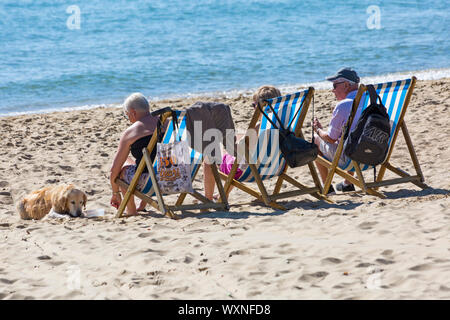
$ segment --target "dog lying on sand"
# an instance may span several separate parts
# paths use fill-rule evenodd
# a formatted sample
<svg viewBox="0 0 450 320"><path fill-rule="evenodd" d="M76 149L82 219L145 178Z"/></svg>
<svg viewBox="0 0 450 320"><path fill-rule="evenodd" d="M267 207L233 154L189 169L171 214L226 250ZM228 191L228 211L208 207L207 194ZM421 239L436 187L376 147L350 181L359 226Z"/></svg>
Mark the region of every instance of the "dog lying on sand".
<svg viewBox="0 0 450 320"><path fill-rule="evenodd" d="M61 185L46 187L33 191L22 199L17 206L21 218L27 220L32 219L39 220L46 216L52 209L55 212L62 215L68 215L72 217L80 217L83 213L82 208L86 209L87 195L72 184L64 184Z"/></svg>

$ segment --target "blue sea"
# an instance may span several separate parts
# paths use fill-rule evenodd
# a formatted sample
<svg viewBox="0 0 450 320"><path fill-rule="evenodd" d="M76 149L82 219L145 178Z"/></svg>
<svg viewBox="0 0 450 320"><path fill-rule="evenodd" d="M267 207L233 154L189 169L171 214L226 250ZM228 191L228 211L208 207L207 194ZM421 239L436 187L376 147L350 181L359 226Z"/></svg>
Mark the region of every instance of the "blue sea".
<svg viewBox="0 0 450 320"><path fill-rule="evenodd" d="M334 73L342 66L352 66L363 79L398 77L404 74L420 74L419 79L450 77L450 1L395 1L341 1L321 0L305 1L283 0L200 0L196 1L168 0L131 1L119 0L34 0L22 1L0 0L0 116L116 104L120 104L128 94L139 91L154 99L205 94L246 92L263 84L271 84L286 88L294 87L309 83L322 83L325 77Z"/></svg>

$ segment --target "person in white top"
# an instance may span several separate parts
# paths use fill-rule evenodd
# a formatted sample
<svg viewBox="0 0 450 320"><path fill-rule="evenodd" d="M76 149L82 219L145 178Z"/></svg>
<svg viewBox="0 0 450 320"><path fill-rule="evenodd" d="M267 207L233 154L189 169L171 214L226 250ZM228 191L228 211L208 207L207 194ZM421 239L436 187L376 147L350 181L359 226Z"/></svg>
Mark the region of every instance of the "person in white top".
<svg viewBox="0 0 450 320"><path fill-rule="evenodd" d="M350 68L343 68L338 71L336 75L327 78L327 80L333 82L333 87L332 91L335 95L338 102L333 110L332 117L328 126L328 130L324 130L322 125L316 117L313 122L313 129L315 133L315 143L319 148L319 153L328 160L332 161L336 152L338 144L342 136L343 129L347 121L352 109L353 101L357 92L360 79L356 72ZM345 180L335 186L338 191L355 191L354 187L349 181ZM325 182L328 173L328 169L316 161L316 164L323 182ZM344 166L349 159L342 153L339 162L339 166ZM352 124L351 131L355 127L360 113L358 110ZM335 192L332 185L328 193Z"/></svg>

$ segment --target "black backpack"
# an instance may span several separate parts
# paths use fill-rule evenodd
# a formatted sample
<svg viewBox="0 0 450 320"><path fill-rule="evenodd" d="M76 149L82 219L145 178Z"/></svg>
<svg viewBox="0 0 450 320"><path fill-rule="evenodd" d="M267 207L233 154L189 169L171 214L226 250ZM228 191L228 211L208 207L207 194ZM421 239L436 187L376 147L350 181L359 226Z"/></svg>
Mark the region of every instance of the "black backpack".
<svg viewBox="0 0 450 320"><path fill-rule="evenodd" d="M389 146L388 144L391 130L389 117L385 108L373 85L368 85L367 87L370 97L370 105L362 112L361 116L356 125L355 129L349 134L349 128L347 128L344 137L344 154L351 159L361 163L374 166L382 163L386 156Z"/></svg>
<svg viewBox="0 0 450 320"><path fill-rule="evenodd" d="M277 114L268 100L266 100L276 119L279 122L280 126L278 127L263 110L258 102L258 107L260 111L273 126L279 130L279 144L281 153L288 165L292 168L306 165L317 158L319 150L317 146L313 142L309 142L299 137L296 137L294 132L289 129L291 125L298 113L302 108L303 101L288 126L285 128ZM314 112L314 101L313 103L313 114Z"/></svg>

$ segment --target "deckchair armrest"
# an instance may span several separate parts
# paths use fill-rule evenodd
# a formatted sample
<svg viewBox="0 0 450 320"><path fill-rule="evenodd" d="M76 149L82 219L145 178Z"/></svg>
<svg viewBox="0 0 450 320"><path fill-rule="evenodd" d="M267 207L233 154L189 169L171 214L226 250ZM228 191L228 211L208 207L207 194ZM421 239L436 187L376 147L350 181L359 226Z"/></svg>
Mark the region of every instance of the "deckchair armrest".
<svg viewBox="0 0 450 320"><path fill-rule="evenodd" d="M170 107L164 107L166 108L159 109L152 112L151 113L152 116L158 116L167 112L172 112L172 108Z"/></svg>

